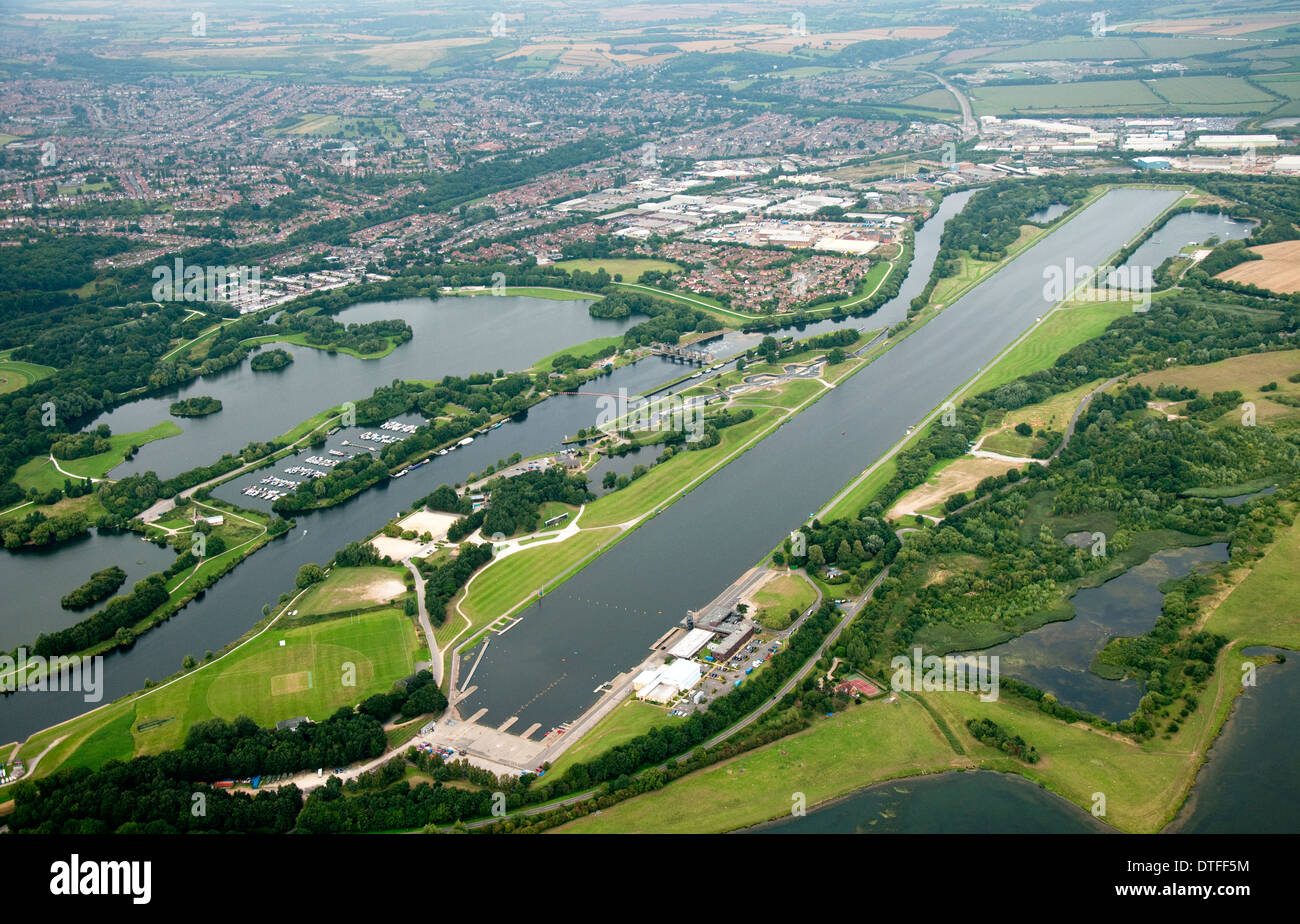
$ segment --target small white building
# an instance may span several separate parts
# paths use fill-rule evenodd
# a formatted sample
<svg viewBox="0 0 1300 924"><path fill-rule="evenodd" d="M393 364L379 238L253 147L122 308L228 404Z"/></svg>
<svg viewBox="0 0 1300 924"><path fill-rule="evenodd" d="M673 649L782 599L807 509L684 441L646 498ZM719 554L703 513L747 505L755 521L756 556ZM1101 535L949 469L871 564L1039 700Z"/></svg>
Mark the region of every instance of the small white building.
<svg viewBox="0 0 1300 924"><path fill-rule="evenodd" d="M696 662L685 659L678 659L669 664L643 671L633 680L633 689L639 699L660 703L667 703L684 691L688 690L698 683L702 676L702 670Z"/></svg>

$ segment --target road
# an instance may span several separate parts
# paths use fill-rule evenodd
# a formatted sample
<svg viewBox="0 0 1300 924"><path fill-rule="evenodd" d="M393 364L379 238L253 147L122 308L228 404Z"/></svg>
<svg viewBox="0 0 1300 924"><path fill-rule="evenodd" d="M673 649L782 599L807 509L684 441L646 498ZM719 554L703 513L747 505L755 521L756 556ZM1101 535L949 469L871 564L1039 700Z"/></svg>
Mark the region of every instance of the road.
<svg viewBox="0 0 1300 924"><path fill-rule="evenodd" d="M425 580L413 562L409 558L402 561L414 577L418 611L418 615L430 652L430 670L436 684L441 685L443 674L443 660L438 648L426 605Z"/></svg>
<svg viewBox="0 0 1300 924"><path fill-rule="evenodd" d="M963 141L979 137L979 121L975 119L971 105L965 94L949 81L936 73L928 72L922 72L933 78L952 94L960 106L962 119L962 129Z"/></svg>

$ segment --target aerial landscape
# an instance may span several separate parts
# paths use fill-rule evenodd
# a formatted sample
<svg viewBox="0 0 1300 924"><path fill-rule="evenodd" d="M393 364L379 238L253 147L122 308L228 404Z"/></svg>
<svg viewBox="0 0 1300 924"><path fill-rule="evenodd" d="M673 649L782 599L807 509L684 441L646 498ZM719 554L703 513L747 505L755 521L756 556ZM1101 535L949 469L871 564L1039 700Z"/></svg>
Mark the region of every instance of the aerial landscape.
<svg viewBox="0 0 1300 924"><path fill-rule="evenodd" d="M1092 859L1099 894L1251 897L1248 854L1192 836L1300 834L1300 731L1285 711L1300 693L1300 4L1238 0L882 0L753 3L682 0L344 0L235 0L182 7L159 0L9 0L0 9L0 827L1 841L60 896L151 895L148 874L74 854L94 834L98 859L177 834L1048 834L1043 851L1129 843L1124 865ZM177 837L153 862L211 855Z"/></svg>

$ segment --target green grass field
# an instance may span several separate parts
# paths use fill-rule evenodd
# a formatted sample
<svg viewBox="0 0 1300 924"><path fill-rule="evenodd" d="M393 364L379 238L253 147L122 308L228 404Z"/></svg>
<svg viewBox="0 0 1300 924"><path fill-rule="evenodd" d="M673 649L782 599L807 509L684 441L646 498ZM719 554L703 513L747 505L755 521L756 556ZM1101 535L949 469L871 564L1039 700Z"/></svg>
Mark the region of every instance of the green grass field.
<svg viewBox="0 0 1300 924"><path fill-rule="evenodd" d="M1111 322L1132 313L1131 303L1118 301L1072 302L1049 315L1032 333L981 375L968 394L976 395L1039 370L1050 367L1060 355L1077 346L1100 335Z"/></svg>
<svg viewBox="0 0 1300 924"><path fill-rule="evenodd" d="M891 458L879 466L833 506L821 516L826 521L837 519L855 519L860 511L897 473L897 463Z"/></svg>
<svg viewBox="0 0 1300 924"><path fill-rule="evenodd" d="M648 271L677 272L681 270L680 266L669 261L647 258L596 258L559 261L553 264L555 268L571 272L575 270L594 273L603 268L611 277L621 274L623 282L639 282L642 274Z"/></svg>
<svg viewBox="0 0 1300 924"><path fill-rule="evenodd" d="M103 453L74 460L59 460L59 465L67 471L82 477L102 478L107 476L108 472L122 462L126 452L132 445L141 446L153 441L179 435L184 431L174 421L166 420L146 430L132 433L116 434L109 437L111 448Z"/></svg>
<svg viewBox="0 0 1300 924"><path fill-rule="evenodd" d="M282 719L305 715L317 720L326 718L341 705L353 705L376 692L386 692L395 681L410 674L418 651L414 622L397 609L389 608L307 624L282 621L221 658L202 665L174 681L34 735L23 744L19 754L29 761L53 744L39 766L37 776L47 775L66 763L72 766L97 766L108 758L121 759L178 747L191 724L218 716L230 720L242 713L267 726ZM346 663L355 665L355 686L344 685Z"/></svg>
<svg viewBox="0 0 1300 924"><path fill-rule="evenodd" d="M590 355L608 347L618 348L621 344L623 339L621 335L595 338L586 342L564 348L541 358L534 363L531 368L536 370L553 371L552 361L559 356L565 354L576 356ZM614 358L613 354L610 358Z"/></svg>
<svg viewBox="0 0 1300 924"><path fill-rule="evenodd" d="M134 741L131 731L134 717L134 713L129 710L117 710L115 717L110 721L104 723L86 738L85 742L71 754L66 764L69 767L84 767L97 770L108 759L127 760L134 754Z"/></svg>
<svg viewBox="0 0 1300 924"><path fill-rule="evenodd" d="M56 371L53 367L32 363L5 359L0 361L0 394L4 394L18 390L47 377Z"/></svg>
<svg viewBox="0 0 1300 924"><path fill-rule="evenodd" d="M104 478L115 467L122 462L126 451L132 445L141 446L149 442L181 434L183 429L168 419L144 431L109 436L110 449L98 454L74 460L59 460L59 466L72 475L65 475L58 471L47 456L34 457L18 467L14 481L25 490L34 487L40 491L48 491L54 488L62 488L65 481L72 476L81 477Z"/></svg>
<svg viewBox="0 0 1300 924"><path fill-rule="evenodd" d="M956 735L969 755L987 769L1016 772L1041 783L1082 808L1091 808L1093 792L1104 792L1108 804L1105 821L1130 832L1155 832L1171 818L1182 798L1179 782L1190 766L1189 756L1166 742L1139 745L1121 736L1103 733L1086 726L1065 724L1024 701L1005 698L986 704L975 695L963 693L924 693L926 699ZM974 739L964 724L970 718L990 718L1010 734L1019 734L1043 755L1038 765L1023 764Z"/></svg>
<svg viewBox="0 0 1300 924"><path fill-rule="evenodd" d="M754 602L758 609L757 620L765 628L778 631L787 627L792 622L789 612L792 608L802 613L816 598L816 590L799 574L788 574L771 579L754 595Z"/></svg>
<svg viewBox="0 0 1300 924"><path fill-rule="evenodd" d="M526 598L531 599L539 588L545 588L617 536L617 531L611 528L582 530L564 541L526 549L492 564L476 576L467 593L461 594L461 608L472 621L473 628L460 639L465 641L475 632L508 612ZM444 625L435 630L435 636L440 646L445 646L465 628L464 620L456 613L454 601Z"/></svg>
<svg viewBox="0 0 1300 924"><path fill-rule="evenodd" d="M241 341L241 345L252 346L278 344L288 344L330 352L332 348L307 342L305 333L300 332L291 334L273 334L250 338ZM376 352L363 354L351 348L341 347L333 348L332 352L343 353L361 359L377 359L388 355L398 345L394 337L381 338L386 341L386 346Z"/></svg>
<svg viewBox="0 0 1300 924"><path fill-rule="evenodd" d="M681 718L668 716L664 708L629 697L626 701L612 711L574 745L567 749L548 771L548 777L560 778L573 764L592 760L611 748L624 744L655 727L685 721Z"/></svg>
<svg viewBox="0 0 1300 924"><path fill-rule="evenodd" d="M582 527L607 526L627 522L645 511L669 502L693 481L766 426L771 424L780 412L767 408L759 408L751 420L722 429L720 443L710 449L679 453L665 463L653 466L646 475L621 490L608 494L589 505L581 521Z"/></svg>
<svg viewBox="0 0 1300 924"><path fill-rule="evenodd" d="M176 720L133 734L139 752L153 752L178 745L190 723L216 716L231 719L243 713L264 726L303 714L321 721L342 705L353 705L375 692L386 692L393 682L411 673L417 644L413 621L395 607L303 625L278 624L235 652L137 701L134 725L170 717Z"/></svg>
<svg viewBox="0 0 1300 924"><path fill-rule="evenodd" d="M1300 517L1290 528L1280 534L1278 542L1255 566L1249 576L1227 596L1207 621L1206 629L1239 641L1238 647L1267 644L1294 649L1300 648L1300 609L1295 605L1299 595L1295 576L1300 569Z"/></svg>
<svg viewBox="0 0 1300 924"><path fill-rule="evenodd" d="M809 807L881 780L948 769L956 756L921 705L908 700L889 704L881 702L854 707L831 718L817 720L813 728L687 776L658 791L632 799L557 829L567 833L717 833L788 815L793 806L792 794L803 793Z"/></svg>
<svg viewBox="0 0 1300 924"><path fill-rule="evenodd" d="M400 566L388 567L370 567L335 567L325 580L316 585L299 603L297 608L301 617L326 614L367 607L389 602L405 596L407 592L403 580L410 572Z"/></svg>

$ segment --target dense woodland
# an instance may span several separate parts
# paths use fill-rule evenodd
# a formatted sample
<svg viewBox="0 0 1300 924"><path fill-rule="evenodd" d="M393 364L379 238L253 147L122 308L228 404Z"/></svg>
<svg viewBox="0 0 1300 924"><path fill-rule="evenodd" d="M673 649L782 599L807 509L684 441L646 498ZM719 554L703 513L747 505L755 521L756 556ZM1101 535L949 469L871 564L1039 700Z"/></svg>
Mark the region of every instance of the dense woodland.
<svg viewBox="0 0 1300 924"><path fill-rule="evenodd" d="M85 609L111 596L126 581L127 575L120 567L115 565L93 573L87 581L61 599L61 605L64 609L75 610Z"/></svg>

